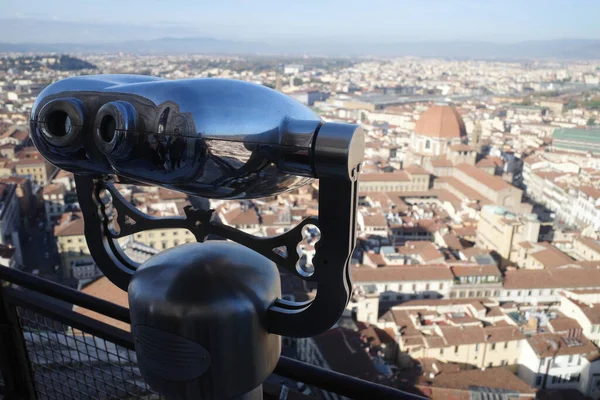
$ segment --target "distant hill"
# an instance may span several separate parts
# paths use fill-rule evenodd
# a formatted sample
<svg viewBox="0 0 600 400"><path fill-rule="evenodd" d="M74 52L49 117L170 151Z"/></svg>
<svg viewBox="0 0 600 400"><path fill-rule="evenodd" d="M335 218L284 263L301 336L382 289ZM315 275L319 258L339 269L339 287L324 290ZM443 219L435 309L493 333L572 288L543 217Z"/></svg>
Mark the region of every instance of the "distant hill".
<svg viewBox="0 0 600 400"><path fill-rule="evenodd" d="M64 55L57 56L26 55L14 58L0 57L0 70L7 70L13 68L21 69L26 68L37 68L43 65L50 69L62 71L69 71L85 69L97 69L95 65L81 59L62 54Z"/></svg>
<svg viewBox="0 0 600 400"><path fill-rule="evenodd" d="M153 40L138 40L104 43L0 43L0 52L66 53L85 52L104 52L111 53L122 52L176 54L182 53L209 54L287 54L291 55L306 54L342 56L408 56L471 59L523 60L530 59L600 59L600 40L586 39L570 39L535 41L526 41L509 44L503 44L484 42L451 41L447 42L393 42L363 43L352 41L335 43L326 41L312 42L296 42L285 45L275 45L259 42L223 40L203 37L185 38L176 38L169 37Z"/></svg>

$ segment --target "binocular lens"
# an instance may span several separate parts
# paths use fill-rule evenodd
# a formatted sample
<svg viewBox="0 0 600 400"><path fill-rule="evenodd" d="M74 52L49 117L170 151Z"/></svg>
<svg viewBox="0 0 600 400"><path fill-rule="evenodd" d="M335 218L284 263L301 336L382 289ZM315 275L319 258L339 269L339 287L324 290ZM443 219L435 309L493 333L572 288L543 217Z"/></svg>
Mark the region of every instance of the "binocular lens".
<svg viewBox="0 0 600 400"><path fill-rule="evenodd" d="M116 124L117 124L115 118L111 115L105 115L102 119L100 124L99 131L100 137L106 142L111 142L115 136Z"/></svg>
<svg viewBox="0 0 600 400"><path fill-rule="evenodd" d="M48 115L46 120L48 132L53 136L58 137L63 137L69 134L71 130L71 120L68 114L63 111L57 110L52 112Z"/></svg>

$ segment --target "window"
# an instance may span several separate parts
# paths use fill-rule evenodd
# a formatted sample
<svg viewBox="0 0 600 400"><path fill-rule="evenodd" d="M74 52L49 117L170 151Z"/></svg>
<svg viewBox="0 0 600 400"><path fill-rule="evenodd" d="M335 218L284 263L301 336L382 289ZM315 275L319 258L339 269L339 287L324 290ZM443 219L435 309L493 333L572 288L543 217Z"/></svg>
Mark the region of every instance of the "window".
<svg viewBox="0 0 600 400"><path fill-rule="evenodd" d="M542 376L541 375L537 375L536 378L535 382L535 386L537 387L541 386L542 378Z"/></svg>
<svg viewBox="0 0 600 400"><path fill-rule="evenodd" d="M459 345L455 346L455 353L458 353L459 351L459 346L457 346Z"/></svg>
<svg viewBox="0 0 600 400"><path fill-rule="evenodd" d="M528 296L531 296L533 293L533 291L529 290L528 292Z"/></svg>
<svg viewBox="0 0 600 400"><path fill-rule="evenodd" d="M161 232L160 236L161 234L161 238L162 237L166 236L166 233L165 232Z"/></svg>
<svg viewBox="0 0 600 400"><path fill-rule="evenodd" d="M439 290L443 290L444 286L443 282L442 284L441 282L439 285Z"/></svg>
<svg viewBox="0 0 600 400"><path fill-rule="evenodd" d="M426 283L425 290L429 290L430 288L430 284L428 283L427 285Z"/></svg>
<svg viewBox="0 0 600 400"><path fill-rule="evenodd" d="M559 377L557 376L553 376L552 379L552 383L555 384L559 379Z"/></svg>
<svg viewBox="0 0 600 400"><path fill-rule="evenodd" d="M398 291L400 291L400 293L403 289L402 284L399 284L398 287Z"/></svg>
<svg viewBox="0 0 600 400"><path fill-rule="evenodd" d="M510 342L505 342L504 345L504 349L507 349L508 347L508 343Z"/></svg>
<svg viewBox="0 0 600 400"><path fill-rule="evenodd" d="M574 357L573 355L569 355L568 360L568 364L569 364L573 363Z"/></svg>
<svg viewBox="0 0 600 400"><path fill-rule="evenodd" d="M426 139L425 145L425 149L430 149L431 147L431 143L429 139L427 141Z"/></svg>
<svg viewBox="0 0 600 400"><path fill-rule="evenodd" d="M442 347L440 350L440 356L443 355L444 351L444 350Z"/></svg>
<svg viewBox="0 0 600 400"><path fill-rule="evenodd" d="M501 366L506 366L507 365L507 361L506 360L502 360L501 362Z"/></svg>
<svg viewBox="0 0 600 400"><path fill-rule="evenodd" d="M416 292L417 288L417 286L418 285L414 284L412 286L412 291L415 292Z"/></svg>
<svg viewBox="0 0 600 400"><path fill-rule="evenodd" d="M492 351L496 349L496 343L493 343L491 347L491 349Z"/></svg>
<svg viewBox="0 0 600 400"><path fill-rule="evenodd" d="M489 368L493 367L493 362L489 362L488 366Z"/></svg>
<svg viewBox="0 0 600 400"><path fill-rule="evenodd" d="M479 343L477 343L475 347L475 352L478 352L479 350Z"/></svg>

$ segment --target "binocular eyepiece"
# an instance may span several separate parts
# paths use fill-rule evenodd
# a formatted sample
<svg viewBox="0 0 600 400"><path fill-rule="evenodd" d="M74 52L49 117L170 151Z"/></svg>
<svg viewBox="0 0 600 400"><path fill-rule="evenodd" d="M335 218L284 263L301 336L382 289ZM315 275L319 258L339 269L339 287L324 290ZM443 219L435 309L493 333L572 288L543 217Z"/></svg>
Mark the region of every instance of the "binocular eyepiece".
<svg viewBox="0 0 600 400"><path fill-rule="evenodd" d="M328 176L351 180L352 170L362 159L364 136L358 125L325 123L311 110L287 96L263 86L228 79L194 79L174 81L146 76L122 75L102 75L67 78L50 85L37 98L32 111L31 125L32 139L43 156L57 166L74 173L125 183L132 182L152 184L202 197L244 199L270 196L302 186L312 179Z"/></svg>

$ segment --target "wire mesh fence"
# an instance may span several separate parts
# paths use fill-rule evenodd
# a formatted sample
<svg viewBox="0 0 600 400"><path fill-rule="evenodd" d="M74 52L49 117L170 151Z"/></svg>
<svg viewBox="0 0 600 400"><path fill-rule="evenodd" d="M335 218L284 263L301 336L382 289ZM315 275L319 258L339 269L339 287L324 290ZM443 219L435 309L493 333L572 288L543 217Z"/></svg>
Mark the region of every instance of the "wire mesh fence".
<svg viewBox="0 0 600 400"><path fill-rule="evenodd" d="M137 365L135 352L89 333L58 322L31 310L17 306L17 312L32 369L35 391L39 400L52 399L75 399L79 400L96 399L100 400L111 399L159 399L163 398L151 390L142 378Z"/></svg>

